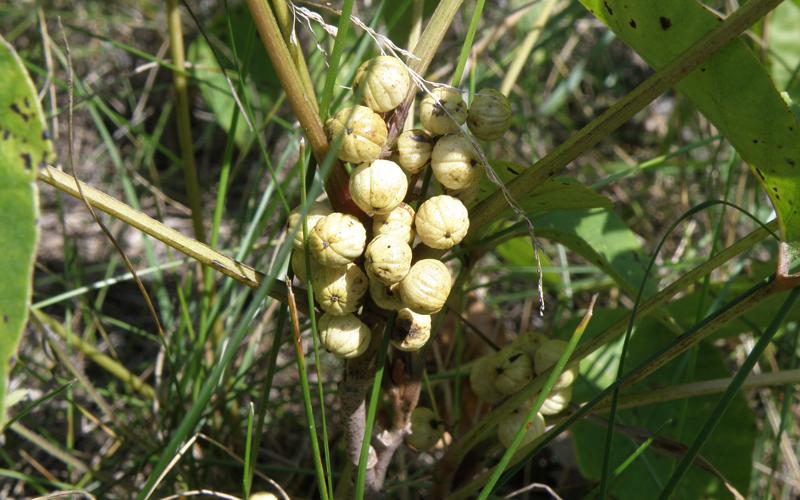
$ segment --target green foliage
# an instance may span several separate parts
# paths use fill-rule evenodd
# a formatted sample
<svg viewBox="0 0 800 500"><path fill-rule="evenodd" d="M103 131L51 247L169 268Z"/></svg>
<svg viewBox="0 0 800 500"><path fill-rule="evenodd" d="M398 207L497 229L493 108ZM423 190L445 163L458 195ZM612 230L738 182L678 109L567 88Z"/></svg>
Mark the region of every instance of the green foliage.
<svg viewBox="0 0 800 500"><path fill-rule="evenodd" d="M632 438L625 429L644 431L644 436L668 438L685 444L693 439L711 413L719 395L690 398L685 413L678 412L681 402L667 402L618 412L617 421L624 429L618 431L611 454L613 464L620 464L642 444L644 437ZM717 469L741 492L746 492L750 480L751 458L756 434L754 415L741 395L721 420L700 455ZM662 489L672 471L675 457L654 443L616 479L610 483L610 492L616 499L635 499L653 496ZM613 382L621 345L619 341L598 351L584 360L581 365L582 378L575 386L575 401L584 401L594 396L599 389ZM596 421L584 421L574 426L572 435L575 442L579 466L586 477L598 479L601 467L606 429ZM643 321L638 328L641 333L632 339L626 363L631 367L646 359L661 346L669 344L674 337L654 321ZM727 493L720 481L706 471L694 468L687 475L676 493L676 498L726 498ZM699 361L695 369L695 379L700 380L731 376L719 351L709 344L701 344L698 353ZM651 390L680 383L685 364L677 361L656 372L645 381L631 388L629 392ZM617 311L595 311L593 322L610 324L610 320L618 317ZM680 415L685 415L685 421L678 421Z"/></svg>
<svg viewBox="0 0 800 500"><path fill-rule="evenodd" d="M8 383L9 361L16 353L16 349L28 318L28 309L31 299L32 275L38 237L38 194L35 182L37 170L41 164L50 160L52 155L52 145L47 137L44 120L35 89L22 63L12 46L0 36L0 98L0 247L3 252L3 258L0 262L0 429L5 421L5 394Z"/></svg>
<svg viewBox="0 0 800 500"><path fill-rule="evenodd" d="M712 56L696 70L685 77L677 87L722 133L748 163L772 201L779 218L783 237L793 254L800 255L800 122L788 108L764 67L743 40L737 40ZM632 2L625 0L580 0L584 5L656 69L662 68L717 25L719 18L697 2L690 0L668 0L656 2Z"/></svg>

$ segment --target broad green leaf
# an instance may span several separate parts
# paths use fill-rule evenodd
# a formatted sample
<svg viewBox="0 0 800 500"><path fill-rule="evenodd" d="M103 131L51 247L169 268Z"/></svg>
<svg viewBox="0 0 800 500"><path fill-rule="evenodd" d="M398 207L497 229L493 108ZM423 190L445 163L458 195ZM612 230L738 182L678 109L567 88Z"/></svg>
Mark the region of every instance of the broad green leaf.
<svg viewBox="0 0 800 500"><path fill-rule="evenodd" d="M532 192L524 199L516 200L527 214L532 217L549 211L596 208L610 208L612 204L611 200L572 178L566 177L557 177L544 183ZM502 160L491 160L490 164L502 182L507 183L526 168L514 163ZM477 200L482 200L498 189L484 176L481 181Z"/></svg>
<svg viewBox="0 0 800 500"><path fill-rule="evenodd" d="M720 422L700 454L716 468L741 492L748 492L756 430L754 417L743 397L738 397ZM682 407L684 401L673 401L627 410L620 410L617 419L621 425L651 430L656 436L686 443L696 435L713 409L719 395L688 398L685 414ZM610 483L611 497L624 500L656 497L671 473L674 459L650 448L627 468L620 477ZM583 360L581 364L582 377L575 383L574 401L586 401L611 382L616 371L622 339ZM573 427L572 432L580 470L586 478L599 479L604 450L605 428L589 421L581 421ZM652 320L644 320L639 329L648 333L632 338L627 365L632 366L644 360L658 348L674 340L674 335ZM720 481L710 474L694 467L686 476L673 498L727 498L731 497ZM704 380L731 376L731 372L717 349L707 343L699 345L694 380ZM685 363L677 362L668 365L626 392L639 392L673 385L680 382ZM612 468L616 467L642 443L618 432L612 452ZM595 310L592 320L609 323L619 316L619 311Z"/></svg>
<svg viewBox="0 0 800 500"><path fill-rule="evenodd" d="M772 53L770 64L773 77L779 86L784 89L800 62L800 37L797 30L800 25L800 4L783 1L769 18L767 43Z"/></svg>
<svg viewBox="0 0 800 500"><path fill-rule="evenodd" d="M677 87L731 143L748 163L770 198L778 215L783 238L793 256L800 256L800 123L781 97L767 71L744 42L737 40L719 51L681 81ZM699 2L692 0L581 0L582 4L657 70L666 65L717 25L720 20Z"/></svg>
<svg viewBox="0 0 800 500"><path fill-rule="evenodd" d="M0 247L4 257L0 262L0 430L5 422L5 400L9 371L9 362L16 352L19 341L27 321L32 292L32 274L38 236L37 220L38 212L38 194L35 182L38 167L52 158L52 147L46 133L44 119L34 86L12 46L0 36L0 138Z"/></svg>
<svg viewBox="0 0 800 500"><path fill-rule="evenodd" d="M210 48L204 38L200 37L189 47L188 58L192 63L194 73L197 79L209 83L209 85L200 85L199 88L206 103L212 112L217 123L222 129L227 131L230 127L233 114L236 107L236 103L230 91L226 78L216 61ZM235 133L234 139L237 146L241 148L245 147L252 135L245 122L240 118Z"/></svg>
<svg viewBox="0 0 800 500"><path fill-rule="evenodd" d="M559 242L601 269L607 274L630 296L635 296L643 279L648 257L644 255L640 238L612 211L603 209L582 210L551 212L535 219L537 237ZM645 297L655 292L655 280L649 279L645 291Z"/></svg>

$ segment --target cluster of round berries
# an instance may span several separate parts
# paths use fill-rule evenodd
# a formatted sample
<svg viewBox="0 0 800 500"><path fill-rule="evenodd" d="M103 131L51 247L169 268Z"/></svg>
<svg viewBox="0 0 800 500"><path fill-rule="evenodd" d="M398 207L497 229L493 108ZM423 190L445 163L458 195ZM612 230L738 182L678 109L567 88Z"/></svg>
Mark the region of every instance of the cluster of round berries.
<svg viewBox="0 0 800 500"><path fill-rule="evenodd" d="M539 375L554 366L565 351L567 343L561 340L549 339L541 333L528 332L520 335L508 346L495 353L483 357L475 361L470 372L470 384L474 393L483 401L494 404L522 389ZM545 432L545 416L557 414L566 408L572 398L572 385L580 372L577 360L567 365L528 428L523 441L523 445L531 442ZM501 421L498 425L498 438L505 447L509 447L516 433L525 420L538 395L535 395Z"/></svg>
<svg viewBox="0 0 800 500"><path fill-rule="evenodd" d="M317 302L325 312L318 322L321 343L329 351L343 358L358 357L368 348L371 331L355 314L367 292L377 307L397 312L397 323L392 338L393 347L406 351L419 350L430 338L431 316L444 306L451 288L451 273L440 260L427 258L414 260L412 246L415 242L433 249L446 250L456 245L466 236L469 225L468 210L459 196L477 192L482 167L477 163L471 142L458 131L465 120L475 137L494 140L509 128L512 112L505 97L495 90L478 93L468 109L457 90L438 87L420 103L420 118L423 129L408 130L400 135L390 159L380 159L387 145L388 129L383 114L392 111L403 102L413 83L404 64L394 57L381 56L364 63L357 71L353 87L363 104L344 108L325 123L325 130L332 143L340 142L339 159L354 164L349 186L352 201L372 219L371 236L358 218L348 214L334 212L323 202L314 203L307 215L308 243L312 259L311 276L305 276L303 231L298 229L292 261L293 270L300 281L311 280ZM416 210L404 202L412 181L429 164L446 193L426 199ZM302 218L297 210L289 216L290 231L295 229Z"/></svg>

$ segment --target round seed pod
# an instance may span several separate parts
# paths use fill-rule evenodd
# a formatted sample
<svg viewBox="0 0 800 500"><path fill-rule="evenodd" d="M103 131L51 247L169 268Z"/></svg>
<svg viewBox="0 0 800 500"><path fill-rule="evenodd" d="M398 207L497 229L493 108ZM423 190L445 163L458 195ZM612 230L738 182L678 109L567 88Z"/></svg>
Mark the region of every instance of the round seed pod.
<svg viewBox="0 0 800 500"><path fill-rule="evenodd" d="M444 193L450 196L452 196L458 199L466 206L471 206L477 200L480 193L481 183L478 181L464 189L454 190L446 188L444 189Z"/></svg>
<svg viewBox="0 0 800 500"><path fill-rule="evenodd" d="M379 56L363 63L358 69L354 79L353 90L356 94L363 86L362 103L377 112L387 112L395 108L404 100L410 89L411 81L408 71L399 59L389 56Z"/></svg>
<svg viewBox="0 0 800 500"><path fill-rule="evenodd" d="M312 283L314 287L314 295L321 308L328 313L339 316L354 312L358 309L361 300L368 288L368 278L355 263L350 263L343 267L333 267L318 266L312 277Z"/></svg>
<svg viewBox="0 0 800 500"><path fill-rule="evenodd" d="M533 361L535 360L535 353L543 342L547 341L548 337L541 333L531 331L527 331L517 336L512 343L511 346L521 350L527 354L529 358Z"/></svg>
<svg viewBox="0 0 800 500"><path fill-rule="evenodd" d="M295 276L299 282L304 284L307 283L307 279L305 261L305 256L303 250L293 249L291 256L291 266ZM319 265L313 258L310 260L312 274L314 274Z"/></svg>
<svg viewBox="0 0 800 500"><path fill-rule="evenodd" d="M515 409L512 413L502 419L498 424L498 437L503 446L507 448L511 445L516 434L525 422L528 411L527 409ZM527 445L545 432L545 421L541 413L537 413L532 421L529 425L522 441L521 446Z"/></svg>
<svg viewBox="0 0 800 500"><path fill-rule="evenodd" d="M472 146L468 139L459 134L452 134L440 138L435 145L432 152L431 167L435 177L446 189L461 190L466 189L479 183L482 172L482 167L474 157Z"/></svg>
<svg viewBox="0 0 800 500"><path fill-rule="evenodd" d="M428 315L418 314L407 308L402 308L398 313L391 340L393 346L401 351L412 352L417 351L423 347L430 337L431 331L431 317Z"/></svg>
<svg viewBox="0 0 800 500"><path fill-rule="evenodd" d="M408 446L417 451L423 451L432 448L439 440L443 436L445 429L444 424L431 409L424 407L416 407L412 413L410 421L410 433L406 435L405 442Z"/></svg>
<svg viewBox="0 0 800 500"><path fill-rule="evenodd" d="M366 248L365 255L365 268L369 274L386 285L392 285L403 279L410 269L412 257L411 247L403 240L392 234L383 234L375 237Z"/></svg>
<svg viewBox="0 0 800 500"><path fill-rule="evenodd" d="M387 138L388 132L386 125L382 118L368 107L356 105L342 109L325 123L325 131L332 143L338 136L343 136L341 147L338 153L338 159L354 163L361 163L370 162L379 156Z"/></svg>
<svg viewBox="0 0 800 500"><path fill-rule="evenodd" d="M278 497L272 493L268 492L257 492L253 493L249 496L249 500L278 500Z"/></svg>
<svg viewBox="0 0 800 500"><path fill-rule="evenodd" d="M312 203L306 216L308 234L310 235L311 231L319 220L333 212L327 201L317 201ZM304 245L303 236L303 231L302 222L302 218L300 212L301 206L293 210L289 215L287 219L287 224L289 235L297 226L298 229L294 236L293 243L294 248L302 250Z"/></svg>
<svg viewBox="0 0 800 500"><path fill-rule="evenodd" d="M512 348L508 348L500 352L501 362L496 370L497 375L495 384L498 390L505 395L510 395L515 393L533 380L535 373L530 358L521 350Z"/></svg>
<svg viewBox="0 0 800 500"><path fill-rule="evenodd" d="M320 317L318 325L321 343L325 349L339 357L347 359L358 357L365 352L369 345L371 337L371 330L353 314L338 316L326 313Z"/></svg>
<svg viewBox="0 0 800 500"><path fill-rule="evenodd" d="M352 215L335 212L318 221L309 237L309 245L312 256L322 265L332 267L343 266L359 257L363 253L366 242L366 230L358 219Z"/></svg>
<svg viewBox="0 0 800 500"><path fill-rule="evenodd" d="M373 235L377 236L381 234L392 234L408 242L409 246L413 241L414 237L413 223L415 215L415 211L410 205L401 202L397 207L385 214L376 214L373 219Z"/></svg>
<svg viewBox="0 0 800 500"><path fill-rule="evenodd" d="M470 385L473 391L479 399L488 403L493 404L498 402L503 399L504 395L496 388L497 371L502 361L500 357L494 354L481 357L473 363L470 373Z"/></svg>
<svg viewBox="0 0 800 500"><path fill-rule="evenodd" d="M509 128L511 124L512 112L508 99L500 92L494 89L483 89L475 95L469 108L467 123L470 130L478 139L489 140L495 140L502 136Z"/></svg>
<svg viewBox="0 0 800 500"><path fill-rule="evenodd" d="M449 270L441 261L433 259L422 259L412 265L407 275L399 283L398 290L405 306L420 314L433 314L439 311L444 305L449 295L451 284L451 278Z"/></svg>
<svg viewBox="0 0 800 500"><path fill-rule="evenodd" d="M567 386L567 387L557 390L552 391L542 405L539 411L542 415L553 415L559 413L567 408L572 396L572 386Z"/></svg>
<svg viewBox="0 0 800 500"><path fill-rule="evenodd" d="M467 209L461 201L456 198L446 195L433 196L419 206L415 219L415 225L416 231L423 243L429 247L437 249L449 249L461 242L466 235L469 227L469 218Z"/></svg>
<svg viewBox="0 0 800 500"><path fill-rule="evenodd" d="M368 164L362 164L352 172L349 183L351 197L358 207L371 216L377 213L388 213L398 206L405 196L408 186L408 181L402 169L395 162L388 160L376 160Z"/></svg>
<svg viewBox="0 0 800 500"><path fill-rule="evenodd" d="M566 349L567 343L561 340L549 339L542 342L538 349L534 352L534 366L537 375L553 367L560 358ZM554 390L565 388L573 384L579 373L579 366L577 360L576 362L568 363L554 386Z"/></svg>
<svg viewBox="0 0 800 500"><path fill-rule="evenodd" d="M418 129L411 129L403 132L397 139L398 161L403 170L410 174L415 174L423 170L430 160L434 141L424 130Z"/></svg>
<svg viewBox="0 0 800 500"><path fill-rule="evenodd" d="M420 120L424 129L435 136L456 132L465 121L468 113L467 107L458 90L446 87L437 87L429 94L425 95L420 104Z"/></svg>
<svg viewBox="0 0 800 500"><path fill-rule="evenodd" d="M397 285L388 286L376 279L369 279L369 291L371 299L381 308L387 310L399 310L405 307L399 295L396 291Z"/></svg>

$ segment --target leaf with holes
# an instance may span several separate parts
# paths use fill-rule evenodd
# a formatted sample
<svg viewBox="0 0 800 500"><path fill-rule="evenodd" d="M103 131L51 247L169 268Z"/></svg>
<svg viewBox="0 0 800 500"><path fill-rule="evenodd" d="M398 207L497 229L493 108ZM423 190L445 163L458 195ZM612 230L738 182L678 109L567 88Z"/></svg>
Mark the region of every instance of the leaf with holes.
<svg viewBox="0 0 800 500"><path fill-rule="evenodd" d="M35 182L38 167L52 158L52 145L47 135L43 116L34 86L12 46L0 36L0 99L0 248L3 252L3 258L0 262L0 429L5 423L5 395L8 384L9 364L16 351L21 335L27 321L32 289L32 275L38 237L37 219L38 213L38 193Z"/></svg>
<svg viewBox="0 0 800 500"><path fill-rule="evenodd" d="M767 71L743 40L737 40L716 53L676 86L715 126L739 152L768 194L778 215L781 230L790 258L800 256L800 123L779 94ZM714 28L721 19L696 0L631 1L627 0L580 0L583 5L656 69L660 69Z"/></svg>

